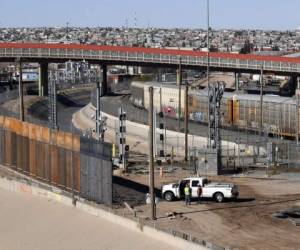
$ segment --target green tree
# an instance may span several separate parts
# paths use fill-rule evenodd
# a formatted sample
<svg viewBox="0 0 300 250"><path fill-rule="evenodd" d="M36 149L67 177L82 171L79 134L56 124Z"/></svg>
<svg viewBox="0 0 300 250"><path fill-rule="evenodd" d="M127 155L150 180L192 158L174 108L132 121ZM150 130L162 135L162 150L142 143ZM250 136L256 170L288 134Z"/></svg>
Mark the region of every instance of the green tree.
<svg viewBox="0 0 300 250"><path fill-rule="evenodd" d="M272 48L273 51L280 51L280 49L278 45L274 45Z"/></svg>

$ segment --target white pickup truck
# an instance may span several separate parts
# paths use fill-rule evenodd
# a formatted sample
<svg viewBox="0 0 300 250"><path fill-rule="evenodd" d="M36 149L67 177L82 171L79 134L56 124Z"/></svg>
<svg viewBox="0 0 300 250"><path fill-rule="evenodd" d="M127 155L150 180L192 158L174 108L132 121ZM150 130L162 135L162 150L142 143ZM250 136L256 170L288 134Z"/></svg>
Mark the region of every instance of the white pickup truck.
<svg viewBox="0 0 300 250"><path fill-rule="evenodd" d="M179 183L174 183L162 186L162 196L165 200L170 201L174 200L176 198L180 199L184 197L184 187L188 184L191 190L191 198L198 198L198 189L200 185L202 191L201 198L212 198L219 202L223 202L225 198L229 199L233 199L239 197L239 191L238 186L233 184L227 183L216 183L210 182L207 178L197 177L192 177L181 180Z"/></svg>

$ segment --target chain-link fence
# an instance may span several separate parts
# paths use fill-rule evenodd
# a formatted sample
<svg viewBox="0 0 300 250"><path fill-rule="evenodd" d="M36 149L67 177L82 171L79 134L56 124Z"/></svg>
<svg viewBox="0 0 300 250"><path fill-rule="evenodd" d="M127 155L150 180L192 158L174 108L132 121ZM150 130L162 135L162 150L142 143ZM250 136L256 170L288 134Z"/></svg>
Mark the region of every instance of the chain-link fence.
<svg viewBox="0 0 300 250"><path fill-rule="evenodd" d="M240 145L236 144L233 148L222 147L222 169L225 173L244 172L254 169L266 169L270 168L275 169L285 169L290 170L300 167L300 146L297 146L295 142L292 141L288 142L268 142L265 151L262 145L253 146ZM192 174L197 174L201 175L214 174L216 173L217 159L216 151L207 148L191 147L189 149L189 160L186 166ZM260 148L260 153L258 156L258 148Z"/></svg>

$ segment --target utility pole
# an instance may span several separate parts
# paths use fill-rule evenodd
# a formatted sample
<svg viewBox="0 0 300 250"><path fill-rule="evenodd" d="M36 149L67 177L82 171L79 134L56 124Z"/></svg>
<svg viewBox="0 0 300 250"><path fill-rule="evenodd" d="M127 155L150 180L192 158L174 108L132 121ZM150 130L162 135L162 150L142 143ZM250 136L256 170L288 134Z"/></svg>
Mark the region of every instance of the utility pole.
<svg viewBox="0 0 300 250"><path fill-rule="evenodd" d="M160 112L163 112L162 107L162 83L161 81L160 92Z"/></svg>
<svg viewBox="0 0 300 250"><path fill-rule="evenodd" d="M96 83L96 131L97 139L100 140L104 141L103 134L103 129L101 125L102 120L101 117L100 97L101 93L100 87L100 83L98 80Z"/></svg>
<svg viewBox="0 0 300 250"><path fill-rule="evenodd" d="M297 121L296 128L296 141L298 147L299 145L299 136L300 130L299 126L300 120L299 108L300 102L300 86L299 77L297 77L297 82L296 99L296 123Z"/></svg>
<svg viewBox="0 0 300 250"><path fill-rule="evenodd" d="M69 22L66 23L67 29L67 33L66 38L68 42L69 40Z"/></svg>
<svg viewBox="0 0 300 250"><path fill-rule="evenodd" d="M210 42L209 35L210 17L209 13L210 11L209 4L209 0L207 0L207 75L208 91L209 93L210 87ZM211 113L210 106L211 108L210 102L210 98L208 98L208 136L209 134L208 141L208 148L211 148L211 127L210 121L211 117Z"/></svg>
<svg viewBox="0 0 300 250"><path fill-rule="evenodd" d="M188 102L188 82L186 82L185 89L185 104L184 108L185 118L185 161L189 160L188 159L188 123L189 119Z"/></svg>
<svg viewBox="0 0 300 250"><path fill-rule="evenodd" d="M159 113L159 126L160 132L159 136L160 142L161 143L159 153L159 157L165 157L165 123L164 114L161 110Z"/></svg>
<svg viewBox="0 0 300 250"><path fill-rule="evenodd" d="M56 69L52 70L51 78L48 87L48 99L50 114L49 119L50 117L50 128L53 130L57 130L57 104L56 87L56 83L58 79L57 73Z"/></svg>
<svg viewBox="0 0 300 250"><path fill-rule="evenodd" d="M263 65L261 65L260 82L260 145L258 147L258 157L260 153L260 147L262 142L263 132Z"/></svg>
<svg viewBox="0 0 300 250"><path fill-rule="evenodd" d="M121 163L123 168L126 173L127 171L127 162L125 149L126 147L126 114L123 110L121 106L119 109L119 121L118 125L119 133L118 131L119 145L119 163Z"/></svg>
<svg viewBox="0 0 300 250"><path fill-rule="evenodd" d="M209 92L210 110L211 112L210 116L211 118L209 122L210 124L210 128L211 128L209 136L210 138L213 142L212 148L216 149L217 153L217 175L222 174L222 163L221 159L222 153L222 148L220 130L220 113L221 99L222 99L225 87L223 83L219 82L217 82L211 85L210 84Z"/></svg>
<svg viewBox="0 0 300 250"><path fill-rule="evenodd" d="M149 144L150 142L149 149L149 177L150 183L149 187L151 202L151 219L154 220L156 219L156 208L155 201L154 182L154 153L153 149L154 143L154 130L153 117L154 119L153 110L153 87L149 87L149 138Z"/></svg>
<svg viewBox="0 0 300 250"><path fill-rule="evenodd" d="M178 94L179 95L178 98L178 128L180 132L181 126L181 93L182 77L182 70L181 63L181 59L180 57L179 65L177 73L177 77L178 91L179 91Z"/></svg>
<svg viewBox="0 0 300 250"><path fill-rule="evenodd" d="M23 91L23 87L22 70L22 63L21 59L18 60L19 66L19 97L20 113L20 120L23 121L24 121L24 102Z"/></svg>

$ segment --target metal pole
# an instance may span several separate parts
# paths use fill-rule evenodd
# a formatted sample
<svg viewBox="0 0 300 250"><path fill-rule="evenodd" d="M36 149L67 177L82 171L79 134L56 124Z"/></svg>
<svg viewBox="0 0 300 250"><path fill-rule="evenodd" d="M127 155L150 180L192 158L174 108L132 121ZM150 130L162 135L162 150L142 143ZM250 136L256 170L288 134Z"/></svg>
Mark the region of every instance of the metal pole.
<svg viewBox="0 0 300 250"><path fill-rule="evenodd" d="M167 141L167 133L166 129L167 131L166 117L164 114L164 151L165 157L166 159L166 155Z"/></svg>
<svg viewBox="0 0 300 250"><path fill-rule="evenodd" d="M119 109L119 114L120 116L121 114L122 118L120 121L119 128L121 127L122 128L120 132L120 138L122 138L122 144L120 145L122 152L122 163L125 174L127 171L127 167L125 153L125 144L124 139L125 141L125 136L124 132L125 134L124 128L125 124L124 123L124 112L122 108L122 105Z"/></svg>
<svg viewBox="0 0 300 250"><path fill-rule="evenodd" d="M58 71L56 71L55 81L53 81L53 87L52 85L53 91L53 129L57 130L58 129L57 120L57 93L56 84L58 80Z"/></svg>
<svg viewBox="0 0 300 250"><path fill-rule="evenodd" d="M300 120L299 113L299 106L300 102L299 93L297 93L296 96L297 100L296 101L296 143L298 147L299 145L299 118Z"/></svg>
<svg viewBox="0 0 300 250"><path fill-rule="evenodd" d="M162 83L161 81L160 92L160 112L163 112L162 107Z"/></svg>
<svg viewBox="0 0 300 250"><path fill-rule="evenodd" d="M209 0L207 0L207 75L208 91L209 93L210 85L210 42L209 35L210 17L209 13L210 11L209 4ZM208 97L208 148L211 148L211 137L210 139L211 134L210 113L210 101Z"/></svg>
<svg viewBox="0 0 300 250"><path fill-rule="evenodd" d="M188 104L188 83L186 83L185 88L185 105L184 109L185 117L185 161L187 161L188 157L188 121L189 117Z"/></svg>
<svg viewBox="0 0 300 250"><path fill-rule="evenodd" d="M296 123L297 121L296 126L296 141L298 147L299 145L299 131L300 133L299 129L300 117L299 111L300 99L300 84L298 76L297 79L297 83L296 98L297 98L296 105Z"/></svg>
<svg viewBox="0 0 300 250"><path fill-rule="evenodd" d="M58 78L57 71L56 72L53 68L50 81L48 87L48 99L49 103L50 119L50 126L52 130L57 130L57 105L56 86L56 82Z"/></svg>
<svg viewBox="0 0 300 250"><path fill-rule="evenodd" d="M96 131L97 139L100 140L100 136L102 131L100 131L100 119L101 115L100 106L100 84L97 80L96 85Z"/></svg>
<svg viewBox="0 0 300 250"><path fill-rule="evenodd" d="M107 65L102 65L102 87L101 85L102 90L101 88L102 92L101 95L106 95L108 93L108 89L107 74Z"/></svg>
<svg viewBox="0 0 300 250"><path fill-rule="evenodd" d="M178 128L180 132L181 126L180 127L181 123L181 93L182 77L181 60L181 58L179 64L177 79L178 83L178 89L179 93L178 91L179 96L178 101Z"/></svg>
<svg viewBox="0 0 300 250"><path fill-rule="evenodd" d="M22 72L22 63L20 59L19 62L19 98L20 114L20 120L23 121L24 121L24 104L23 89Z"/></svg>
<svg viewBox="0 0 300 250"><path fill-rule="evenodd" d="M153 144L154 152L154 157L158 156L157 155L157 140L156 131L157 133L156 129L157 123L156 110L157 109L153 108L153 136L154 146Z"/></svg>
<svg viewBox="0 0 300 250"><path fill-rule="evenodd" d="M259 157L259 153L262 140L263 132L263 65L261 65L260 83L260 145L258 147L258 155Z"/></svg>
<svg viewBox="0 0 300 250"><path fill-rule="evenodd" d="M149 134L150 138L149 143L150 141L149 150L149 171L150 185L149 190L150 188L151 204L151 219L154 220L156 219L156 212L155 201L154 182L154 154L153 150L154 142L154 130L153 117L154 119L153 112L153 87L149 87Z"/></svg>
<svg viewBox="0 0 300 250"><path fill-rule="evenodd" d="M67 37L66 38L68 42L69 40L69 22L66 23L67 27Z"/></svg>
<svg viewBox="0 0 300 250"><path fill-rule="evenodd" d="M171 170L173 170L173 166L174 152L174 146L171 146Z"/></svg>

